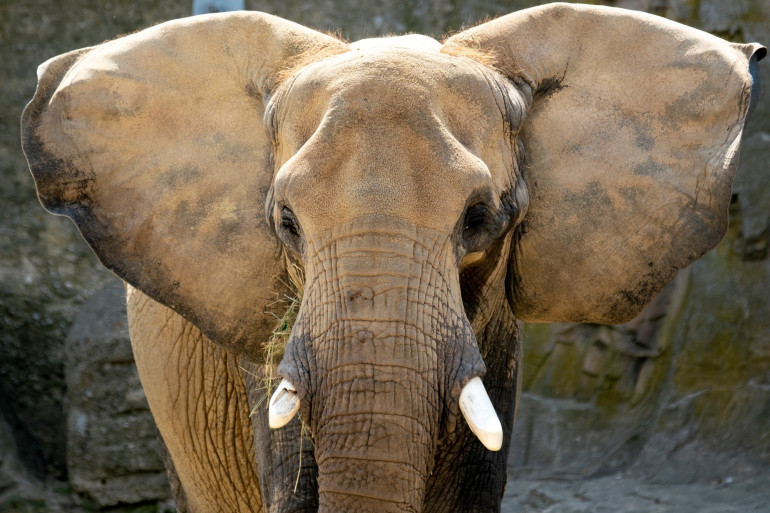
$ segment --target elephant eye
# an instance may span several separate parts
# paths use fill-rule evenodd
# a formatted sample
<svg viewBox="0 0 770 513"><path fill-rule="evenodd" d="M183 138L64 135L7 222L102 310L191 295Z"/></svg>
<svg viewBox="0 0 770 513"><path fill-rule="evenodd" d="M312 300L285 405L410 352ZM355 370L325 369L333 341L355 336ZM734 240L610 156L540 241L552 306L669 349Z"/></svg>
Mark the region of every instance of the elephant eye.
<svg viewBox="0 0 770 513"><path fill-rule="evenodd" d="M290 233L294 236L298 236L299 234L296 219L294 214L291 210L284 206L281 212L281 227Z"/></svg>
<svg viewBox="0 0 770 513"><path fill-rule="evenodd" d="M464 230L471 232L483 226L487 221L489 217L489 207L483 203L477 203L469 207L466 213L464 223Z"/></svg>

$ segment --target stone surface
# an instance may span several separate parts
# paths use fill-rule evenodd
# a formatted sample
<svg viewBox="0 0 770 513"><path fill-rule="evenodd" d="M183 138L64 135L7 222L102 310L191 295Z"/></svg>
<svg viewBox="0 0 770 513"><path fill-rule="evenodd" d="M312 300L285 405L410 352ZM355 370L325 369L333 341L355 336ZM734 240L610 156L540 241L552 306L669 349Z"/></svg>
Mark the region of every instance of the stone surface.
<svg viewBox="0 0 770 513"><path fill-rule="evenodd" d="M768 231L770 227L770 187L767 187L768 176L767 171L767 164L770 160L770 134L764 133L756 133L747 139L743 145L741 159L741 172L736 178L733 189L740 203L741 224L740 228L744 246L741 251L744 260L762 260L767 257L768 243Z"/></svg>
<svg viewBox="0 0 770 513"><path fill-rule="evenodd" d="M9 510L14 503L25 500L32 500L40 496L40 489L34 479L29 476L29 472L19 459L17 452L17 443L13 435L11 428L6 421L0 409L0 511Z"/></svg>
<svg viewBox="0 0 770 513"><path fill-rule="evenodd" d="M520 479L510 482L506 492L501 513L746 513L750 512L765 513L770 511L767 490L770 483L770 476L766 474L743 479L726 476L723 480L696 484L655 484L619 474L601 478L579 481L537 480Z"/></svg>
<svg viewBox="0 0 770 513"><path fill-rule="evenodd" d="M524 393L514 435L509 464L512 474L571 478L604 475L625 469L654 482L683 483L719 480L727 473L744 478L770 470L770 311L767 300L770 266L765 245L770 219L767 203L770 190L765 171L766 134L757 134L747 141L744 161L736 181L728 232L722 243L680 275L664 295L658 297L639 318L626 325L612 327L559 325L525 327Z"/></svg>
<svg viewBox="0 0 770 513"><path fill-rule="evenodd" d="M615 326L558 324L524 326L524 392L516 423L510 459L511 471L516 474L524 472L536 475L556 475L575 478L609 473L625 467L640 453L648 437L649 425L654 421L671 363L669 338L665 336L669 329L666 313L680 308L685 292L681 279L665 288L638 317L626 324Z"/></svg>
<svg viewBox="0 0 770 513"><path fill-rule="evenodd" d="M128 331L125 309L125 293L121 283L115 282L87 302L81 310L66 341L65 373L67 389L66 413L67 421L67 456L69 480L74 490L85 496L97 507L167 499L170 491L160 452L157 430L153 422L134 363Z"/></svg>

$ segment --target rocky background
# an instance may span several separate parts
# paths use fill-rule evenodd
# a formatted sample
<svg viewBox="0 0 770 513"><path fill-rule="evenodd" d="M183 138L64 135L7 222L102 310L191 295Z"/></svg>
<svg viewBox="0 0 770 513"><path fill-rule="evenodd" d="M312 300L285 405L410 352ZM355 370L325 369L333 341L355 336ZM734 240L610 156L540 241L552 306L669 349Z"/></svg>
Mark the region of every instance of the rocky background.
<svg viewBox="0 0 770 513"><path fill-rule="evenodd" d="M770 450L770 263L768 259L770 130L770 94L764 92L745 136L727 238L714 250L678 277L637 320L622 326L572 325L526 326L525 385L510 461L511 475L524 484L512 487L510 502L525 511L605 511L596 507L567 506L569 497L588 505L597 485L608 490L618 477L629 476L645 486L666 485L669 495L678 496L679 486L696 483L699 498L712 506L725 498L709 495L733 483L751 483L735 490L742 497L765 493L756 510L769 511ZM190 1L117 0L102 2L79 0L6 0L0 3L0 416L0 511L163 511L171 507L155 432L131 357L119 281L102 269L69 221L49 215L39 206L19 143L19 117L35 90L35 66L52 56L192 12ZM373 3L348 0L248 0L246 8L269 12L316 28L334 30L351 39L390 33L418 32L437 36L478 20L545 2L518 0L379 0ZM770 42L770 0L618 0L599 3L648 11L710 31L729 40ZM583 492L529 486L534 480L582 480ZM634 511L685 511L680 506L660 510L658 497ZM749 505L739 501L716 511L748 511ZM763 66L761 80L770 85L770 65ZM634 491L637 502L646 489ZM625 498L617 504L638 504Z"/></svg>

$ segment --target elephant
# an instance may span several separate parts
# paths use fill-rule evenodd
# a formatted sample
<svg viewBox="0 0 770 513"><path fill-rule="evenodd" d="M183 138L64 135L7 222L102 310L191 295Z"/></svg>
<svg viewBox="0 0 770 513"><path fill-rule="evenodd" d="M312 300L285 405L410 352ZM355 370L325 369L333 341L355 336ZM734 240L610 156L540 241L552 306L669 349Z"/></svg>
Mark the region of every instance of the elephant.
<svg viewBox="0 0 770 513"><path fill-rule="evenodd" d="M556 3L511 13L439 40L415 34L349 42L258 11L221 13L170 21L117 39L52 58L39 67L37 92L22 115L22 144L44 208L71 218L102 263L126 283L129 330L140 378L166 450L180 512L499 512L521 377L521 322L621 323L633 317L678 272L712 248L724 234L742 132L759 93L757 66L767 50L759 44L737 44L653 15L607 7ZM278 318L284 315L293 279L302 293L280 362L265 357Z"/></svg>

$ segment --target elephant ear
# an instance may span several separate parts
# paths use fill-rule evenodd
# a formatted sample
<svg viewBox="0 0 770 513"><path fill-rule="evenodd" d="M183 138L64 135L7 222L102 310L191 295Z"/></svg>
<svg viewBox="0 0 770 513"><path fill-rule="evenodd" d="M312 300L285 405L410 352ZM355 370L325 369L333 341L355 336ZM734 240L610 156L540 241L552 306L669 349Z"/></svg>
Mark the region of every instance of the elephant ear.
<svg viewBox="0 0 770 513"><path fill-rule="evenodd" d="M530 204L522 226L509 279L509 292L517 316L532 323L553 321L615 323L630 320L681 269L715 246L725 233L732 180L737 166L739 141L759 82L752 91L752 72L767 50L759 45L737 45L657 16L614 8L558 4L519 11L458 34L444 43L491 54L494 66L516 83L519 91L531 104L519 133L524 149L523 176L530 194Z"/></svg>
<svg viewBox="0 0 770 513"><path fill-rule="evenodd" d="M275 278L283 267L278 243L265 217L265 202L272 178L271 141L264 124L264 101L280 72L292 57L322 47L347 48L342 42L293 23L263 13L243 12L207 15L172 21L110 42L58 56L39 66L38 89L22 117L23 147L37 187L39 199L50 212L71 217L102 263L125 281L185 317L212 340L242 354L255 355L257 337L271 321L264 311L275 297Z"/></svg>

